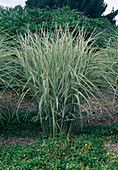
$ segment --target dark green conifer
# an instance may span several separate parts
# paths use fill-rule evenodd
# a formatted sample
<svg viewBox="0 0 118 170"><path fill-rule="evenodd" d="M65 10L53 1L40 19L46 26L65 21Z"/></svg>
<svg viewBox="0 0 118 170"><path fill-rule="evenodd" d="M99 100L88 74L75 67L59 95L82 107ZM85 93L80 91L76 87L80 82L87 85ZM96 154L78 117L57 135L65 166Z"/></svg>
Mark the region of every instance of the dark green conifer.
<svg viewBox="0 0 118 170"><path fill-rule="evenodd" d="M41 6L40 0L28 0L25 2L26 6L26 7L31 8L39 8L40 4Z"/></svg>
<svg viewBox="0 0 118 170"><path fill-rule="evenodd" d="M114 11L114 9L112 9L111 13L110 13L105 16L104 17L108 19L112 25L116 24L116 22L115 18L118 14L118 9Z"/></svg>

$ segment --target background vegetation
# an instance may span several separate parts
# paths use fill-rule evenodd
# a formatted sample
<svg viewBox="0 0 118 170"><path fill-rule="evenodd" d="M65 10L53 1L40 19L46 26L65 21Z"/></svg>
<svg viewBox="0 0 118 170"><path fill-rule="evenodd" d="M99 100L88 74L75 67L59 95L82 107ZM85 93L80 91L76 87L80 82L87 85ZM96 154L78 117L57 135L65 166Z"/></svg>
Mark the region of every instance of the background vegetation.
<svg viewBox="0 0 118 170"><path fill-rule="evenodd" d="M0 21L0 25L1 31L9 30L9 34L15 34L19 32L22 33L24 33L29 29L33 32L37 31L35 30L40 30L40 29L43 25L45 29L46 28L53 30L55 27L55 25L65 27L67 24L68 23L70 30L74 29L75 26L79 23L80 27L85 26L86 28L87 29L91 31L98 26L102 25L103 23L102 19L95 19L89 18L82 13L77 10L70 10L70 8L68 7L64 7L61 9L55 9L51 10L41 9L33 8L35 9L28 9L30 8L23 9L19 6L16 6L18 7L13 9L7 8L9 9L0 8L0 17L1 15Z"/></svg>

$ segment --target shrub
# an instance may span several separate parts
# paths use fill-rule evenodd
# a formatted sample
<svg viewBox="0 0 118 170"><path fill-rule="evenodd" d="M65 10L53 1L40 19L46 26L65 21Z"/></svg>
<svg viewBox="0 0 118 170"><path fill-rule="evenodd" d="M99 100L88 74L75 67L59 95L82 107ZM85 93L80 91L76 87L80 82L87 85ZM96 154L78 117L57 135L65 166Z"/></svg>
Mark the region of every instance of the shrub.
<svg viewBox="0 0 118 170"><path fill-rule="evenodd" d="M92 30L100 25L103 25L102 19L95 19L89 18L83 15L83 13L78 11L79 10L70 10L70 8L68 7L64 7L61 9L52 10L40 9L37 8L33 9L29 9L27 8L23 10L16 6L16 8L4 8L0 7L0 29L4 31L8 31L10 35L11 33L12 35L16 34L18 32L22 33L26 33L29 28L31 32L36 32L36 30L40 30L42 26L51 30L51 31L55 29L55 25L60 25L65 28L68 21L68 23L71 31L72 30L73 30L75 26L79 23L80 25L80 27L85 26L88 31L92 31Z"/></svg>
<svg viewBox="0 0 118 170"><path fill-rule="evenodd" d="M55 9L51 10L43 9L36 8L32 9L27 8L23 9L19 6L14 7L16 8L6 8L0 7L0 27L1 31L7 32L11 35L17 35L15 34L20 33L24 34L29 30L32 32L36 32L41 30L42 26L47 30L47 29L53 31L55 28L55 26L58 26L58 29L60 25L65 29L68 22L69 30L72 32L75 28L78 23L80 28L85 27L85 28L90 35L94 29L95 31L94 33L95 35L103 31L103 35L100 35L99 41L97 41L98 46L103 46L104 44L104 34L105 36L108 31L109 34L109 27L113 27L112 26L108 20L104 18L90 18L86 16L81 12L80 12L76 9L71 10L68 6L64 7L60 9Z"/></svg>

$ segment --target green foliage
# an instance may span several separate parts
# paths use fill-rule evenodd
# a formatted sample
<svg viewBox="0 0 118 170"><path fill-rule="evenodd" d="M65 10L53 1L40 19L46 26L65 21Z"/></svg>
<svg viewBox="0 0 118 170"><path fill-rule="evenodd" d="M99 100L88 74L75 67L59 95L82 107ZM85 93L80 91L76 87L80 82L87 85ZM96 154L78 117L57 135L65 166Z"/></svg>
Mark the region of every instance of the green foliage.
<svg viewBox="0 0 118 170"><path fill-rule="evenodd" d="M104 2L104 0L88 0L90 1L86 0L77 0L73 1L69 0L68 2L67 0L67 3L70 7L72 9L78 9L80 11L84 12L85 15L93 18L100 18L105 10L106 10L107 6Z"/></svg>
<svg viewBox="0 0 118 170"><path fill-rule="evenodd" d="M61 8L69 4L67 2L66 0L61 1L63 0L46 0L42 1L40 0L36 0L30 1L32 0L28 0L24 3L26 3L26 6L24 7L29 8L39 8L50 9L54 9Z"/></svg>
<svg viewBox="0 0 118 170"><path fill-rule="evenodd" d="M79 11L83 12L85 15L86 16L93 18L99 18L103 17L104 19L104 17L108 19L113 26L114 24L115 26L116 22L114 19L117 14L118 14L118 10L114 11L115 10L110 11L112 12L106 15L107 16L102 16L102 15L106 9L107 8L107 4L103 2L105 1L103 0L73 0L75 1L67 0L52 0L54 1L46 0L42 1L40 0L36 1L38 0L27 0L26 3L26 9L27 7L30 8L38 8L43 9L41 8L50 9L55 9L62 8L66 6L69 6L71 10L72 9L77 9Z"/></svg>
<svg viewBox="0 0 118 170"><path fill-rule="evenodd" d="M5 116L5 112L1 111L0 112L1 116L5 117L4 118L1 123L1 120L0 123L0 135L3 134L4 134L7 139L8 136L12 136L14 135L19 136L23 136L23 137L27 136L31 136L34 137L40 133L41 132L42 132L41 128L40 123L39 121L35 122L32 121L32 118L37 115L37 112L36 111L30 112L23 111L19 113L19 120L17 119L17 115L13 112L11 110L10 114L13 116L10 117L10 121L7 120ZM6 112L6 115L8 115L8 112Z"/></svg>
<svg viewBox="0 0 118 170"><path fill-rule="evenodd" d="M6 8L0 7L0 30L2 34L2 31L4 35L4 32L9 32L9 34L13 34L17 32L22 24L22 22L21 18L22 18L20 13L19 11L19 7L16 11L16 9Z"/></svg>
<svg viewBox="0 0 118 170"><path fill-rule="evenodd" d="M1 86L1 85L5 84L2 78L3 72L5 72L3 64L4 65L6 61L7 63L7 60L9 56L10 53L11 55L11 52L9 52L10 43L8 43L9 39L4 33L4 35L0 34L0 88Z"/></svg>
<svg viewBox="0 0 118 170"><path fill-rule="evenodd" d="M20 16L23 12L23 9L21 5L18 5L16 6L11 10L14 11L20 14Z"/></svg>
<svg viewBox="0 0 118 170"><path fill-rule="evenodd" d="M89 127L85 129L78 135L72 136L74 135L67 135L63 133L58 134L58 135L53 138L42 136L36 140L32 143L24 146L14 145L10 145L4 146L0 148L0 168L3 169L41 169L77 169L89 169L87 170L94 169L100 169L104 170L111 169L116 170L117 168L117 157L109 155L110 156L106 155L107 151L103 144L106 141L113 141L115 140L118 133L118 124L116 124L112 126L100 127ZM28 127L30 133L30 129L28 126L27 129L28 131ZM118 142L118 137L116 141L114 142ZM19 128L20 130L20 125Z"/></svg>
<svg viewBox="0 0 118 170"><path fill-rule="evenodd" d="M71 1L71 0L43 0L45 1L37 0L27 0L26 3L26 7L31 8L45 8L54 9L61 8L67 5L72 9L78 9L78 11L80 11L84 12L85 15L93 18L97 18L101 17L103 13L106 9L107 5L104 2L104 0L76 0Z"/></svg>
<svg viewBox="0 0 118 170"><path fill-rule="evenodd" d="M103 55L106 57L107 65L106 69L108 74L107 77L108 75L108 79L111 79L112 76L112 86L117 96L118 96L118 46L117 48L118 40L118 27L116 30L112 30L112 33L107 35L107 37L108 35L107 40L109 36L109 40L107 44L106 42L106 48L103 52ZM108 72L111 71L113 72L111 76L110 76ZM107 60L110 55L111 60L109 61L107 61ZM115 62L112 61L114 60ZM110 66L111 64L111 68Z"/></svg>
<svg viewBox="0 0 118 170"><path fill-rule="evenodd" d="M110 13L105 16L104 17L108 19L112 25L115 25L116 23L115 17L118 15L118 8L116 11L112 10L111 13Z"/></svg>
<svg viewBox="0 0 118 170"><path fill-rule="evenodd" d="M46 1L44 0L44 2L40 1L42 0L34 0L30 1L32 0L27 0L26 2L25 0L26 6L26 7L31 8L39 8L39 6L42 6L40 5Z"/></svg>
<svg viewBox="0 0 118 170"><path fill-rule="evenodd" d="M18 7L11 9L5 9L1 7L0 10L0 30L3 31L8 31L10 35L11 34L13 35L19 32L22 33L24 33L28 31L29 28L32 32L35 32L41 29L42 25L45 29L48 28L49 30L53 30L55 27L55 25L59 26L60 24L62 27L66 27L67 23L72 31L79 22L80 27L84 27L83 26L89 31L92 32L93 29L99 26L103 25L103 23L102 19L95 19L89 18L83 15L83 13L79 12L76 10L70 10L70 8L69 7L65 7L61 9L54 10L36 9L27 9L29 8L24 9L24 10L19 7Z"/></svg>

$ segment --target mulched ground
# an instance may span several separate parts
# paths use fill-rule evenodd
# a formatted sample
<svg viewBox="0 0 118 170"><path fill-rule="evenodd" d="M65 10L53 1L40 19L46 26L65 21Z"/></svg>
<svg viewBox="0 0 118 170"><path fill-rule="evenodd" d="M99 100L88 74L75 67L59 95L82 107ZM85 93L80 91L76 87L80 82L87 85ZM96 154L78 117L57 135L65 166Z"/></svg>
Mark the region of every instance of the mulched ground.
<svg viewBox="0 0 118 170"><path fill-rule="evenodd" d="M93 109L89 108L89 107L86 103L82 105L88 110L88 114L85 109L81 110L84 112L85 110L85 114L83 117L84 122L83 122L85 127L86 126L90 124L97 125L104 125L109 124L109 125L113 123L118 121L118 98L117 98L111 94L107 92L104 92L104 95L107 101L106 103L104 99L103 100L99 98L98 99L100 105L99 105L92 96L90 99L93 106ZM7 113L14 112L17 110L17 107L19 108L18 111L20 112L24 111L31 112L36 110L36 106L34 102L31 98L24 99L18 107L18 103L19 99L18 95L12 92L9 92L2 96L2 93L0 93L0 110L1 114L3 112ZM79 119L75 122L79 124L80 124ZM101 109L100 107L101 105Z"/></svg>

